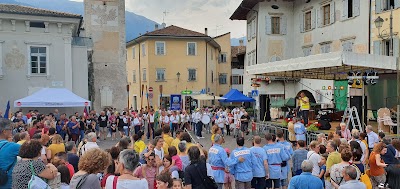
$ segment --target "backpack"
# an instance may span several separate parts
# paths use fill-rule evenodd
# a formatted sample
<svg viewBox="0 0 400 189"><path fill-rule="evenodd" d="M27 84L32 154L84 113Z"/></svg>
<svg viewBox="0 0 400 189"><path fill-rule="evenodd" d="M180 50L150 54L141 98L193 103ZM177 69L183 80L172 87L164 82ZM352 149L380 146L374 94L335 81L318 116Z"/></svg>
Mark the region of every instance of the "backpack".
<svg viewBox="0 0 400 189"><path fill-rule="evenodd" d="M195 168L196 169L198 174L201 178L203 181L202 187L203 186L208 189L217 189L218 187L218 186L215 181L214 178L211 177L206 175L200 171L200 163L196 163L198 164L194 164Z"/></svg>
<svg viewBox="0 0 400 189"><path fill-rule="evenodd" d="M364 184L366 187L366 189L372 189L372 185L369 175L368 175L370 170L369 169L364 172L366 173L360 173L360 182L364 183ZM358 172L360 172L359 168L356 165L352 164L351 166L355 167Z"/></svg>

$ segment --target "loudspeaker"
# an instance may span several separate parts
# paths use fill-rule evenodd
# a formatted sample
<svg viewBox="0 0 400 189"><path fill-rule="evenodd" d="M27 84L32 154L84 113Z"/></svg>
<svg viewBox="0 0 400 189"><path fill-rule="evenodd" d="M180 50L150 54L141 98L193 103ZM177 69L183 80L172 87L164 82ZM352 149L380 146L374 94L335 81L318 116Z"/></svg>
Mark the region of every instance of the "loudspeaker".
<svg viewBox="0 0 400 189"><path fill-rule="evenodd" d="M351 96L350 99L350 107L351 107L355 106L357 109L358 115L360 119L361 124L363 121L364 120L364 124L367 125L367 98L365 95L364 106L365 104L364 113L364 119L362 117L362 110L363 112L362 105L362 96ZM350 132L353 128L353 126L350 120L349 128Z"/></svg>
<svg viewBox="0 0 400 189"><path fill-rule="evenodd" d="M260 121L271 121L270 110L270 100L269 95L261 95L259 96L260 110Z"/></svg>

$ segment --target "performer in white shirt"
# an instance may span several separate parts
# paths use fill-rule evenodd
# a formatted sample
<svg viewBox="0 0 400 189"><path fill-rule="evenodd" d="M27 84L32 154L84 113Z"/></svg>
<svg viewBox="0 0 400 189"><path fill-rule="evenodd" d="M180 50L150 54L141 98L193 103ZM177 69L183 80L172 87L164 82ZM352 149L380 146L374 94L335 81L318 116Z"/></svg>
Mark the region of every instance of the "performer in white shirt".
<svg viewBox="0 0 400 189"><path fill-rule="evenodd" d="M186 127L186 129L190 129L188 128L187 127L189 120L189 116L186 111L187 110L183 110L181 114L180 113L181 123L181 127L180 127L183 131Z"/></svg>
<svg viewBox="0 0 400 189"><path fill-rule="evenodd" d="M160 118L160 123L162 123L162 124L161 128L166 125L167 126L169 127L170 120L168 116L167 116L165 111L163 111L161 115L162 115Z"/></svg>
<svg viewBox="0 0 400 189"><path fill-rule="evenodd" d="M154 137L154 110L150 110L150 111L147 116L148 124L147 140L148 139L150 139L150 136L152 140Z"/></svg>
<svg viewBox="0 0 400 189"><path fill-rule="evenodd" d="M198 139L203 138L205 137L203 137L201 132L202 132L203 123L201 121L203 115L204 117L203 112L203 110L200 110L196 112L194 116L194 121L196 125L196 135Z"/></svg>
<svg viewBox="0 0 400 189"><path fill-rule="evenodd" d="M170 122L172 122L171 136L173 137L174 136L174 132L178 129L179 115L176 111L172 111L172 113L170 117L169 116Z"/></svg>
<svg viewBox="0 0 400 189"><path fill-rule="evenodd" d="M234 123L236 127L234 129L234 138L236 138L239 134L240 127L241 123L240 119L241 119L240 113L239 111L235 111L234 116Z"/></svg>

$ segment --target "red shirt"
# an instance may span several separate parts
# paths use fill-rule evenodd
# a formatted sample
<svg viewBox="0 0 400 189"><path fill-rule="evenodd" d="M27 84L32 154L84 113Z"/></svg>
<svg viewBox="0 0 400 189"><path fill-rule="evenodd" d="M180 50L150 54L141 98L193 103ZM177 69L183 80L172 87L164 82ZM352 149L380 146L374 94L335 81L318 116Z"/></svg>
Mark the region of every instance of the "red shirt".
<svg viewBox="0 0 400 189"><path fill-rule="evenodd" d="M31 127L33 128L29 129L28 133L29 133L31 140L37 130L36 127Z"/></svg>
<svg viewBox="0 0 400 189"><path fill-rule="evenodd" d="M67 163L66 164L67 169L68 168L70 175L71 180L74 174L75 173L74 168L71 164Z"/></svg>

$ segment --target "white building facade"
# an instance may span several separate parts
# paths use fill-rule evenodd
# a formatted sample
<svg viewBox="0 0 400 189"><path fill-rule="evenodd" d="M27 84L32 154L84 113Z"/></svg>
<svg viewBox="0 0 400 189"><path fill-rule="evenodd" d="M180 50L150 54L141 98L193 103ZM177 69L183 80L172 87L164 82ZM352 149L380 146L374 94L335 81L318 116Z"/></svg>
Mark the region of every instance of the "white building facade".
<svg viewBox="0 0 400 189"><path fill-rule="evenodd" d="M247 94L256 89L260 92L257 98L257 108L260 108L260 98L264 95L268 95L270 99L289 98L295 97L300 90L309 90L315 97L323 95L324 97L315 98L318 104L330 103L333 98L333 91L319 91L324 88L333 87L333 81L323 81L308 79L290 79L293 78L305 78L301 76L288 75L281 78L271 77L271 82L260 82L260 87L254 88L252 85L252 78L260 77L249 72L249 68L262 64L262 66L268 68L269 65L279 65L282 60L294 59L307 56L341 51L359 53L369 53L369 1L355 0L313 0L301 1L287 0L263 1L243 0L231 17L232 20L247 20L247 41L243 93ZM269 76L264 74L262 77Z"/></svg>
<svg viewBox="0 0 400 189"><path fill-rule="evenodd" d="M82 17L78 15L15 5L0 4L0 106L4 107L9 99L12 104L13 101L29 95L37 91L42 88L65 88L84 98L88 99L88 47L91 43L90 39L80 37L80 30L82 22Z"/></svg>

